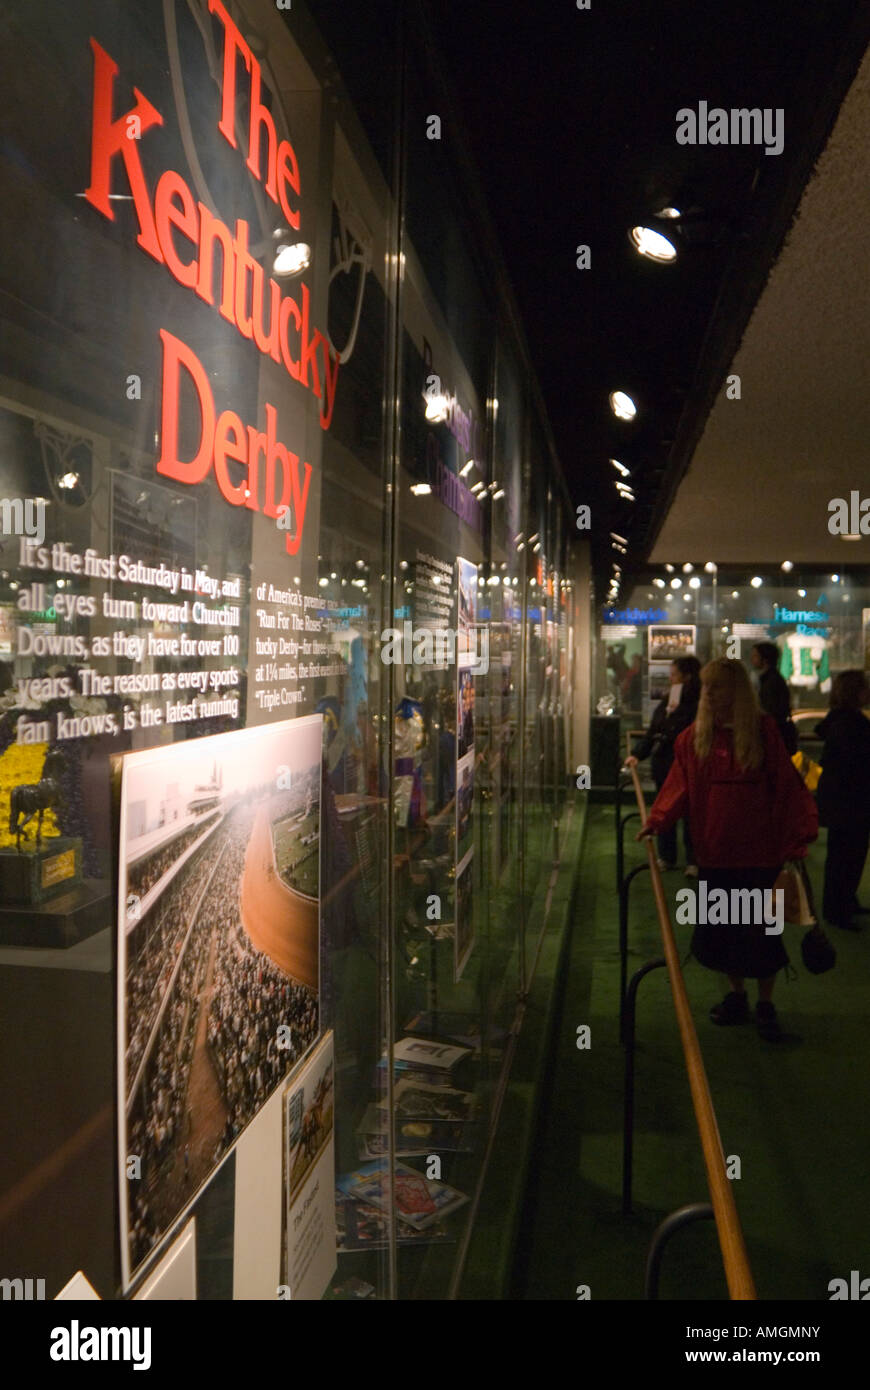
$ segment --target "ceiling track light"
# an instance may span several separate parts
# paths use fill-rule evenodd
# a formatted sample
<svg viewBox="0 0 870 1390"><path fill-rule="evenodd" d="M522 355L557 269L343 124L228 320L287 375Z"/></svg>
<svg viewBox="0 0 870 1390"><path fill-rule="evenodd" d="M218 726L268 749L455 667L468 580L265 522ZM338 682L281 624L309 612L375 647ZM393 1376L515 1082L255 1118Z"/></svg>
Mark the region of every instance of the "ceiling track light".
<svg viewBox="0 0 870 1390"><path fill-rule="evenodd" d="M633 421L637 414L637 407L633 399L625 392L621 390L615 390L609 394L609 401L612 412L619 419L625 421Z"/></svg>
<svg viewBox="0 0 870 1390"><path fill-rule="evenodd" d="M629 240L639 255L658 264L673 264L677 258L677 248L672 240L651 226L635 225L629 229Z"/></svg>

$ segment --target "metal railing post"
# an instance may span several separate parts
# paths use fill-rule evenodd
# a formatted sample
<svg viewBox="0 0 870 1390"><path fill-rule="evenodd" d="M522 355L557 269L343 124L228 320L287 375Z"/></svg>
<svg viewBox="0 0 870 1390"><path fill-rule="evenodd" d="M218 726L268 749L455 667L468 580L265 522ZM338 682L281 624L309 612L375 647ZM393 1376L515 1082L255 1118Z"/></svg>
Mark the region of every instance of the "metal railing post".
<svg viewBox="0 0 870 1390"><path fill-rule="evenodd" d="M665 959L661 957L648 962L633 975L624 1000L625 1037L624 1084L623 1164L622 1207L623 1216L631 1213L633 1163L634 1095L634 1063L636 1004L638 988L642 979L653 970L667 966Z"/></svg>
<svg viewBox="0 0 870 1390"><path fill-rule="evenodd" d="M669 1215L659 1226L654 1234L648 1255L645 1279L645 1299L657 1301L661 1263L666 1245L675 1234L689 1224L714 1217L713 1207L708 1203L693 1203L680 1208Z"/></svg>
<svg viewBox="0 0 870 1390"><path fill-rule="evenodd" d="M632 882L637 875L649 870L649 864L645 863L635 867L621 882L619 896L619 941L620 963L620 1000L619 1033L620 1042L624 1041L624 1028L628 951L628 922L629 892Z"/></svg>

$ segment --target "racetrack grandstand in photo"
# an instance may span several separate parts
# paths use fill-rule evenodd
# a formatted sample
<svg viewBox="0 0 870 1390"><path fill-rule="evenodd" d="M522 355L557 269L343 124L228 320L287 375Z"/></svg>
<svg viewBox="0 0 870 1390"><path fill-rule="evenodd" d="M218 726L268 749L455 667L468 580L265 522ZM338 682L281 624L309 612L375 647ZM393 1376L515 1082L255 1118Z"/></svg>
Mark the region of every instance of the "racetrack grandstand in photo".
<svg viewBox="0 0 870 1390"><path fill-rule="evenodd" d="M320 717L172 745L124 760L121 901L129 904L123 947L124 983L121 1004L126 1131L119 1157L139 1157L141 1177L125 1178L130 1273L145 1259L258 1110L318 1036L320 753Z"/></svg>

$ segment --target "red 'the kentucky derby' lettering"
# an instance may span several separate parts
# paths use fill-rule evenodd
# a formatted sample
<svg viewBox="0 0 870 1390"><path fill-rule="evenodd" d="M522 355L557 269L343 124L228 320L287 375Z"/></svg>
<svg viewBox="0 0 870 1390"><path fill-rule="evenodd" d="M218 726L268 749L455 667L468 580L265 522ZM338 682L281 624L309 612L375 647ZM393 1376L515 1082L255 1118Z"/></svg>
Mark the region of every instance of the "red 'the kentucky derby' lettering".
<svg viewBox="0 0 870 1390"><path fill-rule="evenodd" d="M209 208L196 200L182 176L170 168L160 176L151 199L141 163L140 138L147 130L164 124L162 115L135 86L135 103L124 113L113 117L117 64L93 37L94 75L90 182L84 196L101 215L114 222L111 187L113 169L123 167L139 226L138 245L180 283L216 311L259 351L320 400L319 422L324 430L331 425L340 363L327 338L312 322L308 285L300 283L298 301L283 291L249 249L249 224L237 219L234 234ZM287 553L295 556L301 546L312 468L277 438L277 410L265 402L265 431L247 424L231 409L217 413L208 373L190 347L164 328L160 330L163 349L161 450L156 472L188 486L202 484L212 470L224 501L277 519L289 508L296 529L284 535ZM300 194L299 166L289 141L278 142L274 120L262 101L260 67L219 0L208 0L226 31L220 131L234 147L236 61L240 55L251 77L248 167L261 182L261 135L265 131L267 160L265 190L280 206L290 225L298 228L300 213L289 205L288 190ZM181 372L186 372L187 397L194 391L199 413L198 443L192 458L179 458Z"/></svg>

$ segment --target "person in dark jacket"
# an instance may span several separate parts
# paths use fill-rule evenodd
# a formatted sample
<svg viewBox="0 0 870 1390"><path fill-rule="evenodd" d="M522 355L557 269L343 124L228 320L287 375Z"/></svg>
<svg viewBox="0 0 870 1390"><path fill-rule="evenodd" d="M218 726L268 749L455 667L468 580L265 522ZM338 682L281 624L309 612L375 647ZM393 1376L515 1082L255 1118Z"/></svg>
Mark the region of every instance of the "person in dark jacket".
<svg viewBox="0 0 870 1390"><path fill-rule="evenodd" d="M762 642L753 646L750 659L754 668L759 671L758 694L761 709L775 720L790 756L796 753L798 748L797 731L791 719L790 697L787 683L778 670L779 650L773 642Z"/></svg>
<svg viewBox="0 0 870 1390"><path fill-rule="evenodd" d="M822 773L817 790L817 801L821 823L827 826L827 853L824 877L823 913L828 922L847 930L859 930L853 919L855 913L867 911L858 904L857 895L870 841L870 723L861 711L870 698L870 689L865 672L855 669L839 673L834 679L830 699L830 712L816 727L815 733L823 740Z"/></svg>
<svg viewBox="0 0 870 1390"><path fill-rule="evenodd" d="M700 662L694 657L680 657L671 664L669 694L660 701L653 714L648 730L624 764L630 768L649 757L651 772L658 792L666 780L674 755L674 744L678 735L695 721L700 695ZM677 859L677 829L675 824L658 836L659 867L665 869L674 869ZM686 854L686 873L691 876L697 873L688 822L683 820L683 835Z"/></svg>

